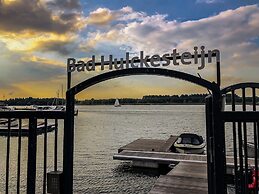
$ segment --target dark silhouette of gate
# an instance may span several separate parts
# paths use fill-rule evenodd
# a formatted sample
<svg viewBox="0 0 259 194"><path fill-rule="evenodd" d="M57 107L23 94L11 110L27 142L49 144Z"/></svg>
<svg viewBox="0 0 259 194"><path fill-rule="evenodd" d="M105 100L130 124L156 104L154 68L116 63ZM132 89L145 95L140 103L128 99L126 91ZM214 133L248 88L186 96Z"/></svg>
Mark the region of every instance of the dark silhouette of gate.
<svg viewBox="0 0 259 194"><path fill-rule="evenodd" d="M226 193L225 174L226 170L224 136L225 138L224 132L223 121L221 115L221 95L219 85L214 82L210 82L199 77L189 74L177 71L167 69L155 68L132 68L130 69L126 69L108 72L86 80L67 90L66 95L67 104L66 105L66 114L64 134L63 173L64 180L63 185L63 190L65 194L69 194L73 193L73 161L74 139L74 115L75 95L88 88L89 87L101 82L115 78L133 75L154 75L163 76L180 79L186 81L199 85L211 91L211 96L207 100L207 142L210 142L209 149L207 149L208 162L208 175L209 193ZM222 160L215 160L218 158L222 158ZM69 87L70 83L68 83Z"/></svg>
<svg viewBox="0 0 259 194"><path fill-rule="evenodd" d="M258 193L258 163L257 159L259 155L258 149L259 141L259 113L257 109L257 103L259 100L258 96L256 94L259 89L259 83L240 83L225 88L221 90L221 95L226 98L227 104L231 105L230 110L222 110L222 117L224 125L224 129L226 133L226 136L229 135L228 140L228 149L234 157L233 183L235 186L235 192L239 194L248 193ZM217 166L218 161L216 161Z"/></svg>
<svg viewBox="0 0 259 194"><path fill-rule="evenodd" d="M259 87L259 83L243 83L230 86L221 90L219 86L220 78L220 70L217 78L218 84L203 79L189 74L172 70L156 68L132 68L105 73L89 79L69 89L66 94L67 101L64 138L63 173L64 181L63 185L64 189L64 193L73 193L73 156L74 134L74 115L75 95L93 85L107 80L125 76L136 75L154 75L170 77L179 79L193 83L208 89L212 92L206 99L206 131L207 153L208 190L209 194L218 194L227 193L227 184L232 184L227 177L226 168L229 163L227 159L225 135L231 133L233 142L233 161L230 162L234 163L233 167L234 171L233 176L234 184L236 193L248 193L251 188L251 182L252 172L258 171L258 162L257 162L259 139L258 131L259 125L259 112L256 112L256 103L258 99L256 96L256 91ZM250 139L254 145L254 156L250 159L248 153L247 128L247 123L253 123L253 135ZM253 191L258 192L257 173L255 173ZM225 111L224 99L231 104L231 111ZM246 89L250 87L252 96L249 98L246 97ZM236 91L241 89L242 97L236 96ZM238 102L242 107L241 111L237 111L236 109ZM252 111L247 111L248 104L252 107ZM232 132L228 126L230 122L232 125ZM227 151L231 149L227 144ZM229 136L227 138L229 143Z"/></svg>

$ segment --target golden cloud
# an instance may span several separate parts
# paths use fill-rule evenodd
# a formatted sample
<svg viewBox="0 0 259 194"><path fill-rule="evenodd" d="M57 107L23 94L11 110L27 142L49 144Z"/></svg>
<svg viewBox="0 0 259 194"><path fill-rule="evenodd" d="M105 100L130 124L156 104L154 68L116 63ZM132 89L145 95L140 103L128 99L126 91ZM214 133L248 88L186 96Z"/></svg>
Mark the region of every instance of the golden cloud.
<svg viewBox="0 0 259 194"><path fill-rule="evenodd" d="M66 64L63 62L51 59L40 57L36 56L32 55L34 56L28 55L30 56L23 56L21 59L21 61L26 62L41 63L39 64L49 65L60 66L64 67Z"/></svg>
<svg viewBox="0 0 259 194"><path fill-rule="evenodd" d="M114 29L107 32L102 33L100 32L92 33L88 36L90 37L80 45L80 48L85 51L89 51L96 46L97 43L107 41L111 41L116 40L119 35L120 32L118 30Z"/></svg>
<svg viewBox="0 0 259 194"><path fill-rule="evenodd" d="M110 10L106 8L98 8L98 9L90 13L88 18L87 19L87 23L89 24L102 25L106 25L114 19L114 16Z"/></svg>

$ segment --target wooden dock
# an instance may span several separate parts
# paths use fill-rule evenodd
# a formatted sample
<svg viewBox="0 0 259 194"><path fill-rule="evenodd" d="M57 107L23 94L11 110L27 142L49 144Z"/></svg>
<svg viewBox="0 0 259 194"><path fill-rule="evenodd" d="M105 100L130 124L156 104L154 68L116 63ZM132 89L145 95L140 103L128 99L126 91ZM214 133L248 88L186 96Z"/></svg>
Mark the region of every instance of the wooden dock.
<svg viewBox="0 0 259 194"><path fill-rule="evenodd" d="M20 130L18 126L16 127L11 127L9 132L8 127L2 128L0 128L0 136L8 136L9 133L11 137L12 136L19 136L20 133L22 137L23 136L28 136L29 134L29 125L27 124L20 127L22 128ZM37 131L36 129L37 135L44 133L45 129L45 123L43 122L38 122L37 125ZM48 123L47 126L47 132L50 132L54 130L55 128L55 123Z"/></svg>
<svg viewBox="0 0 259 194"><path fill-rule="evenodd" d="M150 194L182 194L191 193L200 194L204 194L208 193L207 172L207 165L198 163L181 162L172 170L166 175L161 175L158 179L153 187L150 192Z"/></svg>
<svg viewBox="0 0 259 194"><path fill-rule="evenodd" d="M118 149L118 153L119 153L125 150L128 150L133 151L131 150L138 151L147 151L166 152L170 152L170 149L171 147L174 143L177 140L178 136L170 136L170 138L166 140L150 139L145 139L141 138L134 141Z"/></svg>
<svg viewBox="0 0 259 194"><path fill-rule="evenodd" d="M118 160L123 160L132 161L133 166L153 168L165 167L165 166L174 168L166 175L161 175L150 192L152 194L185 194L189 192L197 194L201 194L208 193L207 172L207 155L193 154L188 154L176 153L172 152L172 146L177 139L177 136L172 136L167 140L138 139L129 144L122 147L118 150L118 154L113 155L113 159ZM226 156L226 172L229 177L233 177L234 173L234 156ZM248 158L248 167L254 167L255 162L255 158ZM238 164L239 166L239 157L237 159Z"/></svg>

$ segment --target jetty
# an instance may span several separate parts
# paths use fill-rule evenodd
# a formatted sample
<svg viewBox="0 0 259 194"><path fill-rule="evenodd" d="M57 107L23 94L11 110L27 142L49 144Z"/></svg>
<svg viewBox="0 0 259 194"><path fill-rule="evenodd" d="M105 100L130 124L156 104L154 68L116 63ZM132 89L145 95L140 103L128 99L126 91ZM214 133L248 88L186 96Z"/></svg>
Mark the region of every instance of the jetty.
<svg viewBox="0 0 259 194"><path fill-rule="evenodd" d="M181 162L172 170L166 175L160 175L160 176L153 187L149 193L152 194L185 194L187 193L204 194L208 193L207 174L207 166L208 165L199 163Z"/></svg>
<svg viewBox="0 0 259 194"><path fill-rule="evenodd" d="M17 136L21 135L22 136L28 136L29 134L29 124L25 124L20 127L18 126L14 127L10 127L10 129L7 128L9 127L0 127L0 136L6 136L10 135L11 136ZM55 123L47 123L47 125L46 126L44 122L39 122L37 123L36 134L39 135L45 132L45 127L46 129L46 131L49 132L53 131L55 128Z"/></svg>
<svg viewBox="0 0 259 194"><path fill-rule="evenodd" d="M133 166L139 167L150 168L154 168L161 169L168 168L169 172L165 175L161 175L158 179L150 192L152 194L164 194L168 193L172 194L176 193L177 194L186 193L190 191L194 193L208 193L207 174L207 154L187 154L172 152L174 150L173 145L176 140L178 136L170 136L170 138L166 140L152 139L144 139L140 138L118 149L118 153L113 155L113 160L131 161ZM230 183L233 183L234 175L234 156L226 156L226 174ZM255 162L255 158L247 158L247 163L249 167L254 167ZM239 159L237 156L237 165L239 165Z"/></svg>

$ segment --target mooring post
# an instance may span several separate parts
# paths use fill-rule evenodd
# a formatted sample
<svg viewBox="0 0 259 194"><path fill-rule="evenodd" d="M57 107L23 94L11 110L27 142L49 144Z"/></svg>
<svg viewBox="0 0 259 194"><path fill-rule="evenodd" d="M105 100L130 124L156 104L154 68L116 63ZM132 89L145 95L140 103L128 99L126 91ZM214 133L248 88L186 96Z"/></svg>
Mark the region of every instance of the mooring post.
<svg viewBox="0 0 259 194"><path fill-rule="evenodd" d="M62 192L65 194L72 194L73 192L73 162L74 142L74 107L75 101L74 96L71 92L67 91L66 96L66 116L64 124L65 124L64 129L64 134L63 155L63 185Z"/></svg>
<svg viewBox="0 0 259 194"><path fill-rule="evenodd" d="M27 171L27 194L33 194L35 193L35 189L36 171L36 161L37 143L37 119L36 117L32 117L30 118L29 119L29 128L28 147L28 152Z"/></svg>

